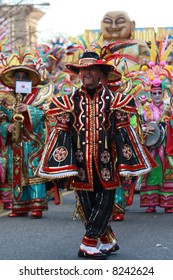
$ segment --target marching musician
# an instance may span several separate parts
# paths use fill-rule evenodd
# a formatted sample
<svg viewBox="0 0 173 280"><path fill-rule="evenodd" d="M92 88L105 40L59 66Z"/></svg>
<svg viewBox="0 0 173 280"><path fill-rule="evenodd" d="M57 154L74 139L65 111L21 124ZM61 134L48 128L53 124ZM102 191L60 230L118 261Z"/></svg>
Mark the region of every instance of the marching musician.
<svg viewBox="0 0 173 280"><path fill-rule="evenodd" d="M4 143L8 147L7 157L7 180L12 189L12 210L9 214L9 217L15 217L28 216L29 212L31 212L31 218L42 218L42 211L47 209L45 180L35 175L35 170L38 165L40 153L41 153L44 143L44 112L39 108L33 105L38 96L37 91L35 87L40 83L41 79L39 71L39 65L36 66L36 61L31 59L33 55L29 52L25 53L20 52L11 56L10 60L4 59L3 54L1 54L1 63L4 68L0 77L2 83L7 91L1 104L1 111L3 111L5 116L0 126Z"/></svg>
<svg viewBox="0 0 173 280"><path fill-rule="evenodd" d="M146 140L146 144L151 154L152 158L154 158L158 165L158 166L151 171L151 172L144 176L141 184L140 195L140 207L146 207L146 213L151 213L156 212L156 207L160 207L164 209L165 213L172 213L173 205L173 165L171 159L166 152L167 130L169 123L169 118L171 114L171 108L168 102L164 98L164 91L162 83L156 85L152 84L151 89L151 103L144 104L141 111L142 125Z"/></svg>

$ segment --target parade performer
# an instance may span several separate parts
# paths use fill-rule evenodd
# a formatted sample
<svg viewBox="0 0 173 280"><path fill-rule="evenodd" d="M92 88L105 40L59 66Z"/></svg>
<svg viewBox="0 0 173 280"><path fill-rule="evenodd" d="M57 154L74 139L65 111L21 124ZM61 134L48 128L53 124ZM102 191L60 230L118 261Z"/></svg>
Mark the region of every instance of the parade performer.
<svg viewBox="0 0 173 280"><path fill-rule="evenodd" d="M132 112L135 113L136 109L133 96L127 96L117 93L115 94L101 84L103 74L108 75L114 73L114 80L116 76L117 81L121 78L121 74L115 70L114 66L106 63L96 52L90 51L85 51L80 57L78 64L66 64L67 69L80 77L82 84L80 88L70 94L60 97L52 99L52 104L47 113L47 117L54 115L57 119L56 129L51 134L42 156L41 162L38 171L39 175L46 178L52 175L58 179L72 176L72 180L71 185L76 192L79 199L81 219L85 226L86 231L83 237L78 254L79 257L93 259L105 259L110 254L119 249L115 235L109 223L111 216L116 188L121 185L121 176L136 176L150 171L155 164L146 149L140 142L133 128L130 126L128 114ZM101 242L99 249L97 246Z"/></svg>
<svg viewBox="0 0 173 280"><path fill-rule="evenodd" d="M2 209L5 210L11 210L12 204L11 188L8 184L7 179L6 173L7 175L7 153L8 151L7 146L4 145L4 143L3 138L2 140L2 145L0 151L0 161L2 165L3 169L3 174L2 179L0 185L0 199L2 203ZM7 99L8 99L9 95L7 93L4 89L4 87L1 83L0 85L0 105L4 98L4 94ZM6 114L4 114L3 109L1 112L1 104L0 106L0 125L6 118ZM5 49L1 46L0 48L5 52ZM2 137L2 133L0 130L0 133L1 137Z"/></svg>
<svg viewBox="0 0 173 280"><path fill-rule="evenodd" d="M166 141L166 133L168 121L169 118L172 113L168 103L164 101L164 92L160 84L159 86L152 86L151 91L151 104L143 107L141 118L142 119L143 127L144 132L148 135L146 144L150 151L151 155L158 163L158 167L149 173L143 180L141 184L140 193L140 207L147 207L146 211L147 213L156 212L156 207L161 207L165 209L165 213L172 213L173 203L173 182L171 177L169 177L169 173L173 175L173 168L167 157L165 149Z"/></svg>
<svg viewBox="0 0 173 280"><path fill-rule="evenodd" d="M2 162L0 160L0 187L3 181L4 175L4 170ZM2 151L3 143L2 137L0 134L0 151ZM2 207L2 199L0 195L0 210Z"/></svg>
<svg viewBox="0 0 173 280"><path fill-rule="evenodd" d="M14 53L8 58L2 52L0 57L2 70L0 78L2 84L9 88L3 100L2 99L0 111L4 113L4 119L0 126L2 133L4 144L8 148L7 155L7 169L8 183L12 189L12 210L8 217L14 217L27 216L31 210L31 218L42 218L42 211L47 210L48 207L46 199L46 193L45 180L35 175L35 171L38 165L40 156L44 145L44 111L42 110L43 104L38 101L44 99L45 90L42 92L36 87L41 81L39 70L42 65L41 59L36 61L34 55L29 51L24 51L20 46L18 52ZM39 109L38 104L41 104Z"/></svg>
<svg viewBox="0 0 173 280"><path fill-rule="evenodd" d="M143 66L141 70L146 70L142 73L146 78L146 82L150 87L150 91L151 101L144 104L140 110L142 126L145 136L145 143L152 156L157 162L158 166L149 173L143 177L140 190L140 207L146 207L146 212L149 213L156 212L156 207L160 207L164 209L166 213L172 213L173 205L173 173L172 154L169 155L172 145L170 141L170 137L168 134L168 130L172 125L171 117L173 112L170 102L171 92L170 87L172 79L170 68L165 62L169 54L172 49L172 45L167 46L166 41L157 48L155 42L152 40L151 53L151 60L147 66ZM167 144L169 139L169 145Z"/></svg>

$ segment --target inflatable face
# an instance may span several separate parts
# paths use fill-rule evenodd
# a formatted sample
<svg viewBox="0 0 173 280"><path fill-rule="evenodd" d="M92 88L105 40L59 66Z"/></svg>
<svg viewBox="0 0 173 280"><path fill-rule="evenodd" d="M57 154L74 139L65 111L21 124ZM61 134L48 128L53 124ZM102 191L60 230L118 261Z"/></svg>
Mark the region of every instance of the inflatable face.
<svg viewBox="0 0 173 280"><path fill-rule="evenodd" d="M127 13L123 11L110 11L105 14L102 21L101 22L101 29L103 36L103 38L107 40L118 39L130 39L131 37L132 32L135 30L135 23L134 21L130 21L130 19Z"/></svg>

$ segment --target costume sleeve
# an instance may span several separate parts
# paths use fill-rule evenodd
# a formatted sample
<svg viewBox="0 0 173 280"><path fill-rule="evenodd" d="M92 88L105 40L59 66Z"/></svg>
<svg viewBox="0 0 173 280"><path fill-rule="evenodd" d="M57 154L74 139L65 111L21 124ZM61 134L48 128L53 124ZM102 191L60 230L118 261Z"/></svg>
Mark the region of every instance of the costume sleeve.
<svg viewBox="0 0 173 280"><path fill-rule="evenodd" d="M42 126L42 125L44 121L44 112L38 108L30 105L28 105L28 109L27 112L23 113L24 119L24 124L27 129L31 131L37 131L40 126Z"/></svg>
<svg viewBox="0 0 173 280"><path fill-rule="evenodd" d="M47 112L47 118L54 117L55 123L53 128L48 138L47 139L46 144L41 160L38 170L38 175L45 178L50 179L59 179L69 177L77 176L78 174L75 159L72 140L70 130L70 117L71 117L69 104L71 104L66 100L62 100L54 99L49 110Z"/></svg>
<svg viewBox="0 0 173 280"><path fill-rule="evenodd" d="M8 132L8 126L11 122L12 118L12 111L6 109L5 106L1 105L0 106L0 126L1 134L3 139L4 145L8 145L11 144L12 138L12 134Z"/></svg>
<svg viewBox="0 0 173 280"><path fill-rule="evenodd" d="M128 114L119 110L115 110L115 140L116 146L117 162L120 175L125 176L138 176L150 172L152 168L157 166L155 162L151 157L144 145L141 142L136 132L130 124L130 118Z"/></svg>

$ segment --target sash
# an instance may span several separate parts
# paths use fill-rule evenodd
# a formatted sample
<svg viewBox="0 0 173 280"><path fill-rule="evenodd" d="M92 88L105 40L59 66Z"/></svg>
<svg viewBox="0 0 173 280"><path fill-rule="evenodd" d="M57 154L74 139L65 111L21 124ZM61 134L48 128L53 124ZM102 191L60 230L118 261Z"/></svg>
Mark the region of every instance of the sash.
<svg viewBox="0 0 173 280"><path fill-rule="evenodd" d="M13 195L15 202L18 202L20 199L22 195L22 166L23 148L23 144L21 140L20 142L14 143L12 144L13 156L13 168L12 172L13 176L12 185Z"/></svg>

